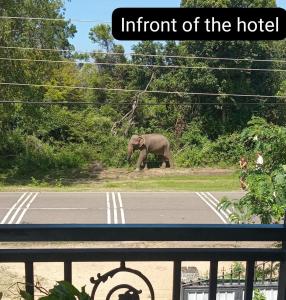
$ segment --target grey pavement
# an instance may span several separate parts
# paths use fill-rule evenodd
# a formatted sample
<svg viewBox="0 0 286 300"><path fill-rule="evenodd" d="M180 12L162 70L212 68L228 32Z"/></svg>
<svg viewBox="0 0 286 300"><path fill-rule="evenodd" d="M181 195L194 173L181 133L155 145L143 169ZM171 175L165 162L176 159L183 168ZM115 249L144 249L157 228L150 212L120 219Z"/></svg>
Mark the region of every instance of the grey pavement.
<svg viewBox="0 0 286 300"><path fill-rule="evenodd" d="M220 199L225 196L231 199L239 199L243 196L244 192L134 192L22 192L2 192L0 195L0 224L66 224L70 223L101 224L166 224L171 223L176 224L225 224L229 223L228 217L229 211L218 211L216 206Z"/></svg>

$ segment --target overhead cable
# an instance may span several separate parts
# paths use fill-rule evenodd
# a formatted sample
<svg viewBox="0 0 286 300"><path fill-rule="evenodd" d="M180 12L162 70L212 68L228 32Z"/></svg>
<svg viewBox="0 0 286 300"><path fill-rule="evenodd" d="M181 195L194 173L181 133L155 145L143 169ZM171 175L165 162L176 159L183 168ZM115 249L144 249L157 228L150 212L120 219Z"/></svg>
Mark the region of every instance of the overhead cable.
<svg viewBox="0 0 286 300"><path fill-rule="evenodd" d="M153 102L147 102L143 103L138 103L139 106L153 106L168 105L173 104L186 106L199 105L211 105L218 106L237 105L241 106L260 105L258 104L267 105L286 105L286 102L259 102L253 103L255 102L233 103L226 103L204 102L176 102L178 103L170 102L155 103ZM46 105L89 105L100 106L108 104L113 104L109 102L107 102L100 103L88 101L60 101L54 100L44 101L40 101L14 100L0 100L0 104L24 104L31 105L35 104ZM122 103L118 103L118 105L132 105L132 103L130 102L120 102Z"/></svg>
<svg viewBox="0 0 286 300"><path fill-rule="evenodd" d="M111 22L102 21L98 20L91 20L73 19L55 18L48 18L38 17L20 16L0 16L0 19L9 20L15 20L13 19L19 20L23 20L40 21L44 21L63 22L70 22L89 23L96 23L107 24L111 24Z"/></svg>
<svg viewBox="0 0 286 300"><path fill-rule="evenodd" d="M75 52L79 54L98 55L103 54L101 55L106 55L110 56L115 55L115 56L120 55L132 56L145 57L159 57L185 59L192 59L211 60L215 60L236 61L265 62L286 63L286 60L270 58L268 59L243 58L216 57L200 56L191 56L179 55L157 54L147 54L131 52L121 53L123 52L109 52L95 51L87 52L89 51L73 50L65 49L43 48L24 47L8 46L0 46L0 49L4 49L27 50L44 51L59 52Z"/></svg>
<svg viewBox="0 0 286 300"><path fill-rule="evenodd" d="M104 65L117 66L138 67L142 67L163 68L168 69L172 68L179 69L195 69L218 70L226 70L247 71L251 71L272 72L286 72L286 70L284 69L276 69L254 68L250 68L220 67L198 66L171 65L167 65L145 64L123 63L98 62L75 61L65 60L52 60L40 59L18 58L14 58L0 57L0 61L12 61L35 62L53 63L70 64L75 64L98 65Z"/></svg>
<svg viewBox="0 0 286 300"><path fill-rule="evenodd" d="M7 86L27 86L36 87L59 88L79 89L88 90L95 90L115 92L145 93L164 94L169 94L181 96L186 95L197 95L206 96L235 97L244 97L267 98L273 98L282 99L286 98L286 95L264 95L252 94L218 93L212 93L196 92L174 91L151 90L146 90L148 91L136 89L109 88L97 87L75 86L59 85L41 84L27 83L5 82L0 82L0 85Z"/></svg>

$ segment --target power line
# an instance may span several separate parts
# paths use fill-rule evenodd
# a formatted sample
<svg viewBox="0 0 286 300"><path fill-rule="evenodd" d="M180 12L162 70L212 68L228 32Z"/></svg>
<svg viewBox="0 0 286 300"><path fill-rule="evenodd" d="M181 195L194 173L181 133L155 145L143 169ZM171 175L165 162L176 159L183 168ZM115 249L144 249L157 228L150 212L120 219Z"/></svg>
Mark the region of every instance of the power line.
<svg viewBox="0 0 286 300"><path fill-rule="evenodd" d="M32 17L18 16L0 16L0 19L8 20L12 19L11 20L17 19L15 20L22 20L41 21L46 21L65 22L71 22L88 23L98 23L107 24L111 24L111 22L102 21L98 20L91 20L73 19L54 18Z"/></svg>
<svg viewBox="0 0 286 300"><path fill-rule="evenodd" d="M13 61L36 62L54 63L69 64L75 64L98 65L120 66L135 67L146 67L159 68L163 68L190 69L195 69L218 70L226 70L247 71L251 71L274 72L286 72L286 70L284 69L272 69L254 68L250 68L220 67L198 66L193 66L171 65L163 65L145 64L123 63L98 62L89 62L83 61L81 62L65 60L50 60L40 59L18 58L12 58L0 57L0 60L5 61Z"/></svg>
<svg viewBox="0 0 286 300"><path fill-rule="evenodd" d="M41 48L25 47L7 46L0 46L0 49L5 49L22 50L30 50L43 51L60 52L75 52L85 54L91 54L92 52L79 51L68 49L64 49L46 48Z"/></svg>
<svg viewBox="0 0 286 300"><path fill-rule="evenodd" d="M116 88L89 87L81 86L73 86L59 85L39 84L27 83L5 82L0 82L0 85L7 86L28 86L37 87L60 88L81 89L92 90L96 90L116 92L144 93L165 94L169 94L181 96L186 95L214 96L220 96L227 97L225 96L235 97L245 97L266 98L273 98L282 99L286 98L286 95L275 95L241 94L219 93L207 93L176 91L149 90L128 89Z"/></svg>
<svg viewBox="0 0 286 300"><path fill-rule="evenodd" d="M172 55L160 54L147 54L131 52L121 53L123 52L108 52L94 51L90 52L78 50L59 49L47 48L20 47L12 46L0 46L0 49L31 50L41 51L64 52L75 52L81 54L89 54L87 55L95 54L93 55L99 54L108 55L110 56L115 55L137 56L142 57L159 57L172 58L191 59L214 60L236 61L263 62L265 62L286 63L286 60L276 59L265 59L243 58L237 58L217 57L195 56Z"/></svg>
<svg viewBox="0 0 286 300"><path fill-rule="evenodd" d="M24 104L31 105L35 104L48 105L87 105L100 106L108 104L111 104L110 101L106 101L103 103L99 103L88 101L85 102L81 101L59 101L55 100L43 101L29 101L21 100L23 101L18 100L14 101L7 100L0 100L0 104ZM237 104L231 103L225 103L203 102L179 102L175 104L178 105L188 106L197 105L207 105L222 106L235 105ZM272 102L266 102L260 103L246 102L244 103L239 103L238 105L248 106L251 105L257 105L261 104L266 105L286 105L286 102L278 102L280 103ZM176 103L165 102L161 103L146 102L144 103L138 103L138 106L156 106L174 104ZM121 105L132 105L132 103L130 102L122 102L117 104Z"/></svg>

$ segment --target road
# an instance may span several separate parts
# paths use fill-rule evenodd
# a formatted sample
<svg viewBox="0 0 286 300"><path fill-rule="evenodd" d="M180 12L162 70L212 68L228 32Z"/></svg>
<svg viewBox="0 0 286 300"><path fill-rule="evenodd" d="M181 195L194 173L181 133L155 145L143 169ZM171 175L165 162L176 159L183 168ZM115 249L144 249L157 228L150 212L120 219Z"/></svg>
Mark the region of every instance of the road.
<svg viewBox="0 0 286 300"><path fill-rule="evenodd" d="M238 199L243 196L243 192L143 192L24 192L2 192L0 195L0 220L1 224L64 224L68 223L105 224L165 224L169 223L180 224L197 224L201 223L214 224L229 223L228 216L228 212L220 211L216 210L216 204L224 195L231 199Z"/></svg>

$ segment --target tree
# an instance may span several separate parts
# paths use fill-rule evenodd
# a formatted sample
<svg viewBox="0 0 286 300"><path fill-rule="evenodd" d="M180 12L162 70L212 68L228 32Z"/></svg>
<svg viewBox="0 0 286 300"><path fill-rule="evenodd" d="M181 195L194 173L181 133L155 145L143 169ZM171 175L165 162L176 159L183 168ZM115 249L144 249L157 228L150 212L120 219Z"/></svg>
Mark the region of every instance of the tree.
<svg viewBox="0 0 286 300"><path fill-rule="evenodd" d="M284 53L285 41L280 43L269 41L185 41L179 44L188 51L189 55L224 58L249 58L250 60L241 61L213 60L204 60L203 63L210 67L224 67L259 68L274 69L277 65L271 61L260 62L252 61L251 58L260 59L279 58ZM242 98L230 96L220 96L216 98L212 97L212 101L217 104L210 107L205 107L201 114L205 119L205 129L212 128L213 132L209 131L211 135L215 137L219 134L243 128L254 113L258 112L259 115L276 122L283 122L286 118L279 113L279 106L275 105L269 106L261 99L257 98ZM215 86L208 90L214 93L237 94L246 94L275 95L279 88L279 83L281 80L281 74L275 73L251 71L247 72L242 72L234 70L215 70L210 73L215 77ZM276 7L275 1L259 0L252 1L242 0L183 0L180 4L184 7ZM211 127L212 122L218 123L215 129ZM192 85L190 91L196 91ZM276 102L275 98L268 101L271 102ZM247 105L250 101L253 105ZM205 98L198 101L205 101Z"/></svg>
<svg viewBox="0 0 286 300"><path fill-rule="evenodd" d="M111 25L99 24L90 29L89 36L89 37L93 42L97 44L108 52L111 51L114 45L114 39L111 33Z"/></svg>

